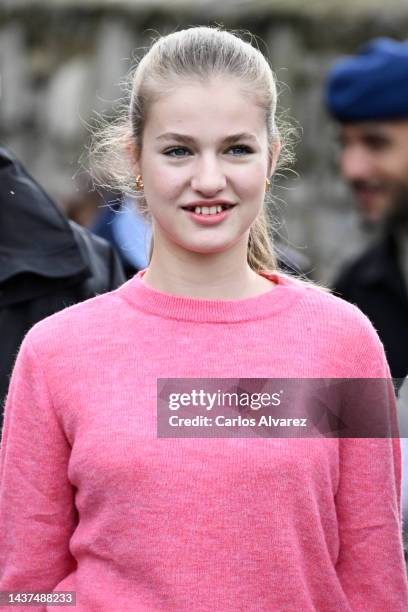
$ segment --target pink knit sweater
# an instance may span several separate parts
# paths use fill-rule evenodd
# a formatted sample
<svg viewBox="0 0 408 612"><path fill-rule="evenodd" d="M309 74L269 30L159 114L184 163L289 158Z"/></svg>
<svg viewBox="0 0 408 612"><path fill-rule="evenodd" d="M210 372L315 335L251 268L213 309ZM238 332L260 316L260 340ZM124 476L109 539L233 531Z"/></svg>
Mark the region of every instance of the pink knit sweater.
<svg viewBox="0 0 408 612"><path fill-rule="evenodd" d="M353 306L333 296L281 276L270 277L280 284L260 296L239 300L207 300L169 295L145 286L141 273L117 290L69 308L42 321L29 332L19 353L7 402L1 452L0 539L0 591L77 591L77 612L227 612L310 612L405 612L408 608L408 593L400 535L400 451L397 439L156 438L156 378L389 377L382 346L368 320ZM20 610L66 610L70 607L29 607Z"/></svg>

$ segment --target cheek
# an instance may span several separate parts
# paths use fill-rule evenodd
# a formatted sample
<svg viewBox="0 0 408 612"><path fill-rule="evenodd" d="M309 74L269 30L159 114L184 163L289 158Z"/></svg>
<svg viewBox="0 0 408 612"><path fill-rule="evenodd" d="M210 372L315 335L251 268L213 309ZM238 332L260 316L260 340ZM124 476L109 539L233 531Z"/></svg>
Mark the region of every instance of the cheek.
<svg viewBox="0 0 408 612"><path fill-rule="evenodd" d="M385 171L388 177L393 180L397 181L401 181L406 183L408 179L408 157L399 156L395 156L387 161L386 169Z"/></svg>
<svg viewBox="0 0 408 612"><path fill-rule="evenodd" d="M241 196L251 201L258 201L263 202L265 191L266 174L262 167L259 169L255 169L251 172L243 172L239 180Z"/></svg>
<svg viewBox="0 0 408 612"><path fill-rule="evenodd" d="M158 172L146 182L149 187L145 186L145 194L147 202L153 208L158 209L156 207L163 208L163 204L167 203L165 210L169 207L167 206L172 203L177 196L177 185L173 177L169 176L162 172Z"/></svg>
<svg viewBox="0 0 408 612"><path fill-rule="evenodd" d="M185 184L186 179L185 174L179 169L175 170L174 168L163 167L161 168L156 168L152 179L154 183L154 188L156 192L162 194L170 199L178 195L180 190Z"/></svg>
<svg viewBox="0 0 408 612"><path fill-rule="evenodd" d="M404 155L401 147L394 146L385 151L377 156L376 161L376 166L378 174L391 181L400 180L405 179L408 165L408 155Z"/></svg>

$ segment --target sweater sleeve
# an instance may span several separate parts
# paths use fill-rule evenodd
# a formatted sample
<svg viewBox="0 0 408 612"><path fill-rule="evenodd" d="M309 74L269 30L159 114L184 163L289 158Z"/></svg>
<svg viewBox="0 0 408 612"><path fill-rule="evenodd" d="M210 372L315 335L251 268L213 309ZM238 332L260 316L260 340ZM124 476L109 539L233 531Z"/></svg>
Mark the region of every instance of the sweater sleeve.
<svg viewBox="0 0 408 612"><path fill-rule="evenodd" d="M402 543L401 502L401 460L400 441L398 437L383 438L346 438L339 440L339 483L336 499L336 506L339 528L340 548L336 570L353 612L402 612L408 610L408 589ZM391 427L392 435L398 436L395 396L389 369L382 346L373 328L363 344L367 354L361 355L362 363L369 363L370 372L363 374L368 378L388 379L383 386L386 390L377 401L383 402Z"/></svg>
<svg viewBox="0 0 408 612"><path fill-rule="evenodd" d="M39 359L34 350L30 332L23 342L15 366L5 407L5 423L1 445L0 468L0 591L52 591L62 578L75 569L75 562L69 551L69 541L75 526L76 518L74 503L74 492L67 475L70 448L53 407ZM29 606L26 610L43 610L46 608Z"/></svg>

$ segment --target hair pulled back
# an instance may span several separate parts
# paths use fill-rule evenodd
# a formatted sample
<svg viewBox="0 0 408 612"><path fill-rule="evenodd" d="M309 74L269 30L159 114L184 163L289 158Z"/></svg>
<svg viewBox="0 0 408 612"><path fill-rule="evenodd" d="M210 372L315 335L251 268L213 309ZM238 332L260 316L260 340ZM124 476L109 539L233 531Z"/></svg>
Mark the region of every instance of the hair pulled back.
<svg viewBox="0 0 408 612"><path fill-rule="evenodd" d="M129 78L128 87L130 99L118 120L106 125L97 135L91 148L93 167L104 175L103 186L117 189L136 198L140 212L148 217L148 208L143 196L136 190L130 150L136 153L142 149L144 128L146 123L150 106L170 89L179 85L180 80L204 82L213 77L234 77L240 80L240 85L254 97L255 101L264 111L270 154L279 137L275 119L277 99L276 83L269 63L258 49L238 36L219 27L199 26L177 31L157 39L139 62ZM250 229L247 257L249 266L257 272L276 270L277 264L270 237L270 223L267 209L265 204Z"/></svg>

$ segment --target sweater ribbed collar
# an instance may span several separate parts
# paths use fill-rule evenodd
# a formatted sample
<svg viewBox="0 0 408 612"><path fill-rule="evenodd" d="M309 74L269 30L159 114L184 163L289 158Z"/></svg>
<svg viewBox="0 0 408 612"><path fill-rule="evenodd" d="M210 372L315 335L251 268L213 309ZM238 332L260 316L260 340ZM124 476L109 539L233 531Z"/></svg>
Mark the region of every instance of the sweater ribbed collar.
<svg viewBox="0 0 408 612"><path fill-rule="evenodd" d="M157 290L146 285L143 280L146 269L140 271L131 279L118 289L119 295L133 306L140 310L163 318L206 323L221 323L247 321L269 317L290 306L302 296L304 287L295 280L281 274L264 274L262 275L276 283L269 291L259 295L247 298L235 300L213 300L174 295Z"/></svg>

